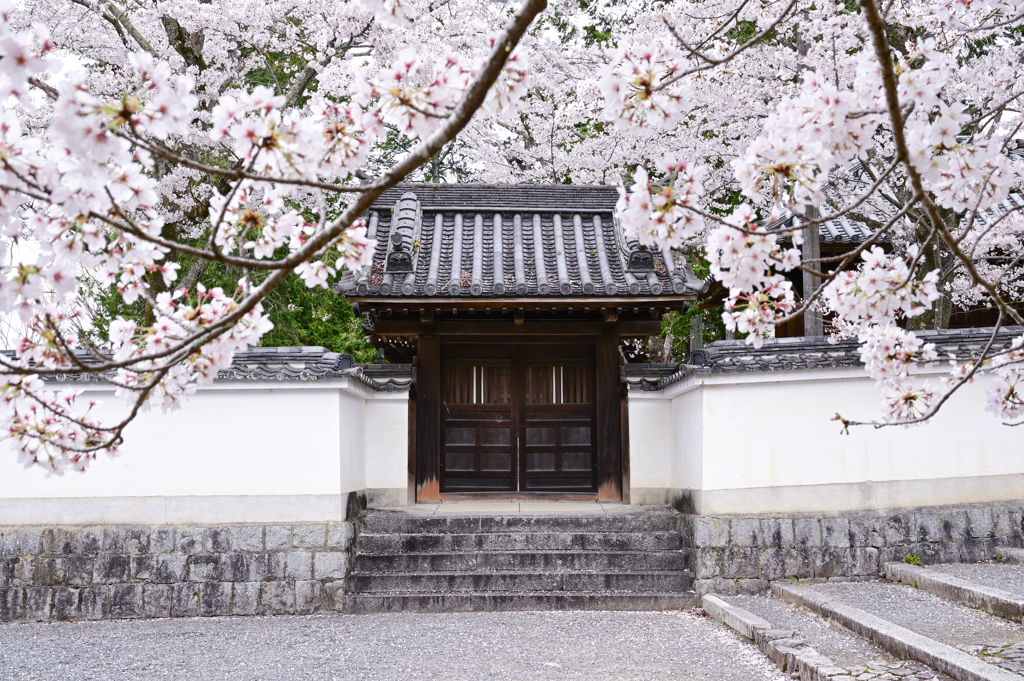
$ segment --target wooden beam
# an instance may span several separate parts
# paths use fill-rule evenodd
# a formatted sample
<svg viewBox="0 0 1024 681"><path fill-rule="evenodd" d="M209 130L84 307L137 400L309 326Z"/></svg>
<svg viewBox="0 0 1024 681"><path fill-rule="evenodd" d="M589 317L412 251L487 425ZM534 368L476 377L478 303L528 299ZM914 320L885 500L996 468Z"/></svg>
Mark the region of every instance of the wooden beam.
<svg viewBox="0 0 1024 681"><path fill-rule="evenodd" d="M415 336L427 334L446 335L502 335L525 336L562 335L610 335L628 337L655 335L661 333L661 322L654 320L625 320L609 326L597 321L551 320L527 320L523 322L500 320L437 320L430 325L408 320L380 320L375 324L374 333L381 336Z"/></svg>

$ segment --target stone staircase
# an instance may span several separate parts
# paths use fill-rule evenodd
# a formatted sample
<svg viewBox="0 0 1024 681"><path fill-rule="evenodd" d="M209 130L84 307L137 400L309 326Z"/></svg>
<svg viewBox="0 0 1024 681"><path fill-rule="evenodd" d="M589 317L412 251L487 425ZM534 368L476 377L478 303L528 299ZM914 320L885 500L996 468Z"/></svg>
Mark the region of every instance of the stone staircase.
<svg viewBox="0 0 1024 681"><path fill-rule="evenodd" d="M425 516L398 511L370 510L358 519L354 563L348 581L345 609L346 613L547 610L657 610L691 608L697 604L688 563L689 553L678 528L680 514L668 508L649 507L635 512L598 515Z"/></svg>

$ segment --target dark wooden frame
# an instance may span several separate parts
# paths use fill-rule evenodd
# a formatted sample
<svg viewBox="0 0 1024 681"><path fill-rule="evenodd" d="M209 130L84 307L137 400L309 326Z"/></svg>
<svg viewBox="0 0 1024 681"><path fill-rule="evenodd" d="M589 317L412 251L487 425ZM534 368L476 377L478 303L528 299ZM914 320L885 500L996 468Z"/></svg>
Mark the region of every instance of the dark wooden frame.
<svg viewBox="0 0 1024 681"><path fill-rule="evenodd" d="M623 500L623 473L628 471L628 462L622 461L623 418L617 333L608 333L604 335L588 334L595 347L594 443L597 459L597 492L592 494L568 492L481 492L442 493L440 485L441 429L441 346L443 341L456 339L445 334L426 334L418 337L417 370L415 406L410 408L410 418L415 417L415 426L410 428L410 472L414 472L414 490L410 490L410 500L527 499L578 500ZM580 343L579 336L526 334L513 336L486 333L488 323L476 323L476 335L453 334L460 343L482 343L507 342L519 344Z"/></svg>

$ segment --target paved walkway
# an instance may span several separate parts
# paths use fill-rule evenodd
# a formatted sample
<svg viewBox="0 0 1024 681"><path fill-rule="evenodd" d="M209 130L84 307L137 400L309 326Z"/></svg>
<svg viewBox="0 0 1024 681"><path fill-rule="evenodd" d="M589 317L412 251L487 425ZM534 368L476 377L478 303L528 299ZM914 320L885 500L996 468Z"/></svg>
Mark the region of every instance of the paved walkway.
<svg viewBox="0 0 1024 681"><path fill-rule="evenodd" d="M154 679L210 680L214 679L362 681L423 679L480 681L485 680L544 680L581 679L605 681L667 679L675 681L785 681L786 677L756 649L713 620L690 612L660 613L552 612L548 613L492 613L191 619L54 624L0 625L0 679L39 680L102 679L106 681Z"/></svg>

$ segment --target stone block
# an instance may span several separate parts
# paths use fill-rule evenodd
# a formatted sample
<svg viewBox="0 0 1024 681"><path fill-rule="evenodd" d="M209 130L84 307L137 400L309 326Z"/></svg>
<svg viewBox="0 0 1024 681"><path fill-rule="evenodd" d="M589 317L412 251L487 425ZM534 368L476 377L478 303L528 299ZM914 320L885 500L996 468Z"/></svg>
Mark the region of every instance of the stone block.
<svg viewBox="0 0 1024 681"><path fill-rule="evenodd" d="M265 527L265 537L264 542L266 551L287 551L291 546L290 542L292 529L290 525L274 525Z"/></svg>
<svg viewBox="0 0 1024 681"><path fill-rule="evenodd" d="M69 587L55 587L53 590L53 604L52 619L60 621L72 621L80 618L80 589Z"/></svg>
<svg viewBox="0 0 1024 681"><path fill-rule="evenodd" d="M18 553L18 536L15 530L8 528L0 528L0 557L13 556Z"/></svg>
<svg viewBox="0 0 1024 681"><path fill-rule="evenodd" d="M166 584L180 582L185 580L187 564L187 556L171 554L162 554L156 556L156 569L154 581Z"/></svg>
<svg viewBox="0 0 1024 681"><path fill-rule="evenodd" d="M343 552L316 552L314 559L314 577L317 579L343 579L346 577L348 568L348 554Z"/></svg>
<svg viewBox="0 0 1024 681"><path fill-rule="evenodd" d="M33 559L33 585L38 586L52 586L63 581L61 577L58 563L58 559L52 556L37 556Z"/></svg>
<svg viewBox="0 0 1024 681"><path fill-rule="evenodd" d="M352 523L348 522L342 522L329 525L327 535L327 546L329 549L342 550L347 550L351 544L354 536L354 531Z"/></svg>
<svg viewBox="0 0 1024 681"><path fill-rule="evenodd" d="M26 589L26 618L31 621L46 621L50 619L52 608L52 588L48 587L37 587Z"/></svg>
<svg viewBox="0 0 1024 681"><path fill-rule="evenodd" d="M192 554L201 553L203 550L203 538L204 530L201 528L176 528L175 533L175 550L180 553Z"/></svg>
<svg viewBox="0 0 1024 681"><path fill-rule="evenodd" d="M798 548L802 547L811 548L818 548L822 546L821 530L818 518L803 517L794 519L795 546Z"/></svg>
<svg viewBox="0 0 1024 681"><path fill-rule="evenodd" d="M20 588L6 588L0 590L0 622L6 622L18 620L24 616L25 610L25 605L24 601L25 597L24 590Z"/></svg>
<svg viewBox="0 0 1024 681"><path fill-rule="evenodd" d="M916 530L914 536L915 542L940 542L944 540L945 534L941 517L937 514L927 513L915 514Z"/></svg>
<svg viewBox="0 0 1024 681"><path fill-rule="evenodd" d="M730 541L732 547L743 548L752 548L764 546L764 538L761 531L761 524L759 519L755 518L735 518L730 521L731 526L730 531Z"/></svg>
<svg viewBox="0 0 1024 681"><path fill-rule="evenodd" d="M276 581L274 582L264 582L260 584L260 603L258 609L258 614L267 615L295 614L295 587L293 581Z"/></svg>
<svg viewBox="0 0 1024 681"><path fill-rule="evenodd" d="M768 580L777 580L786 577L785 560L786 549L780 549L772 548L766 550L762 556L762 562L761 577Z"/></svg>
<svg viewBox="0 0 1024 681"><path fill-rule="evenodd" d="M102 551L106 553L123 553L125 549L125 530L121 527L104 527L104 537Z"/></svg>
<svg viewBox="0 0 1024 681"><path fill-rule="evenodd" d="M700 548L693 550L692 557L694 567L695 577L701 579L706 579L722 575L722 567L724 560L725 549L719 548Z"/></svg>
<svg viewBox="0 0 1024 681"><path fill-rule="evenodd" d="M828 547L812 553L812 557L814 572L814 576L818 578L828 578L842 576L846 576L847 572L847 550Z"/></svg>
<svg viewBox="0 0 1024 681"><path fill-rule="evenodd" d="M326 525L320 524L313 525L297 525L293 527L292 540L292 546L296 548L324 548L326 545L326 538L327 530Z"/></svg>
<svg viewBox="0 0 1024 681"><path fill-rule="evenodd" d="M87 586L91 584L94 570L94 558L91 556L68 556L64 561L64 582L69 585L74 586Z"/></svg>
<svg viewBox="0 0 1024 681"><path fill-rule="evenodd" d="M912 543L916 540L913 518L912 514L896 514L886 518L884 526L885 530L885 540L887 546Z"/></svg>
<svg viewBox="0 0 1024 681"><path fill-rule="evenodd" d="M911 545L907 544L903 545L887 546L879 550L879 559L881 565L889 562L905 562L906 556L912 552Z"/></svg>
<svg viewBox="0 0 1024 681"><path fill-rule="evenodd" d="M344 581L338 580L325 582L321 585L321 611L341 612L344 610L345 586Z"/></svg>
<svg viewBox="0 0 1024 681"><path fill-rule="evenodd" d="M257 611L259 590L260 585L255 582L242 582L234 584L233 599L231 614L236 615L255 615Z"/></svg>
<svg viewBox="0 0 1024 681"><path fill-rule="evenodd" d="M132 527L125 530L125 551L130 554L137 555L148 553L150 552L150 532L148 528L140 527Z"/></svg>
<svg viewBox="0 0 1024 681"><path fill-rule="evenodd" d="M130 569L131 579L135 581L148 582L152 582L156 578L157 572L157 561L156 556L149 554L145 555L134 555L130 557Z"/></svg>
<svg viewBox="0 0 1024 681"><path fill-rule="evenodd" d="M18 542L16 554L21 556L30 555L38 555L43 553L42 531L34 528L22 529L18 534Z"/></svg>
<svg viewBox="0 0 1024 681"><path fill-rule="evenodd" d="M960 542L970 538L970 532L968 524L968 516L966 511L961 510L945 512L941 514L943 534L943 539L946 541Z"/></svg>
<svg viewBox="0 0 1024 681"><path fill-rule="evenodd" d="M826 517L821 520L822 538L823 547L839 549L850 548L850 523L848 519L844 517Z"/></svg>
<svg viewBox="0 0 1024 681"><path fill-rule="evenodd" d="M310 614L319 610L321 585L318 581L308 580L304 580L295 582L295 610L296 614Z"/></svg>
<svg viewBox="0 0 1024 681"><path fill-rule="evenodd" d="M81 615L84 620L95 620L106 619L109 615L109 587L105 586L93 586L81 590Z"/></svg>
<svg viewBox="0 0 1024 681"><path fill-rule="evenodd" d="M205 551L212 553L225 553L231 550L231 546L228 528L208 528L205 534Z"/></svg>
<svg viewBox="0 0 1024 681"><path fill-rule="evenodd" d="M208 582L200 585L200 616L222 616L230 614L232 585L225 582Z"/></svg>
<svg viewBox="0 0 1024 681"><path fill-rule="evenodd" d="M143 586L139 584L120 584L111 586L110 599L110 616L117 619L142 617L143 612Z"/></svg>
<svg viewBox="0 0 1024 681"><path fill-rule="evenodd" d="M124 555L110 554L101 554L95 558L94 563L93 582L97 584L107 584L120 583L128 581L129 571L129 563L128 556Z"/></svg>
<svg viewBox="0 0 1024 681"><path fill-rule="evenodd" d="M848 571L851 576L862 576L877 575L880 569L878 549L871 547L856 547L849 550L849 569Z"/></svg>
<svg viewBox="0 0 1024 681"><path fill-rule="evenodd" d="M937 563L957 563L961 562L961 556L959 544L952 542L942 542L936 545L939 557Z"/></svg>
<svg viewBox="0 0 1024 681"><path fill-rule="evenodd" d="M175 538L174 528L168 527L159 527L150 529L150 536L149 551L154 554L163 553L170 553L174 551L174 536Z"/></svg>
<svg viewBox="0 0 1024 681"><path fill-rule="evenodd" d="M34 562L31 556L19 556L9 560L11 586L30 586L34 584Z"/></svg>
<svg viewBox="0 0 1024 681"><path fill-rule="evenodd" d="M219 576L220 560L220 556L213 554L197 554L188 557L188 580L192 582L206 582L217 581Z"/></svg>
<svg viewBox="0 0 1024 681"><path fill-rule="evenodd" d="M255 552L259 552L263 551L263 526L259 525L245 525L230 528L230 533L232 545L235 551Z"/></svg>
<svg viewBox="0 0 1024 681"><path fill-rule="evenodd" d="M199 584L186 582L172 585L171 610L171 617L193 617L198 615L199 609Z"/></svg>
<svg viewBox="0 0 1024 681"><path fill-rule="evenodd" d="M10 559L2 557L0 557L0 588L6 588L11 586L11 583L13 574L13 570Z"/></svg>
<svg viewBox="0 0 1024 681"><path fill-rule="evenodd" d="M65 528L55 527L42 529L42 545L43 553L50 555L70 555L79 553L79 548L77 535L76 531Z"/></svg>
<svg viewBox="0 0 1024 681"><path fill-rule="evenodd" d="M784 567L785 577L795 577L799 578L808 577L812 577L814 568L811 554L814 549L800 548L795 549L789 549L784 552Z"/></svg>
<svg viewBox="0 0 1024 681"><path fill-rule="evenodd" d="M995 536L992 512L990 508L973 508L967 510L969 528L971 537L976 538L990 538Z"/></svg>
<svg viewBox="0 0 1024 681"><path fill-rule="evenodd" d="M761 577L761 550L752 548L730 548L725 551L723 573L726 578L734 579L757 578Z"/></svg>
<svg viewBox="0 0 1024 681"><path fill-rule="evenodd" d="M269 580L280 579L284 577L285 561L285 553L275 552L273 553L251 554L249 558L249 578L253 581L265 581Z"/></svg>
<svg viewBox="0 0 1024 681"><path fill-rule="evenodd" d="M763 539L767 546L776 549L791 549L794 545L794 539L793 524L791 518L765 518L761 520L761 531Z"/></svg>
<svg viewBox="0 0 1024 681"><path fill-rule="evenodd" d="M726 519L702 516L696 516L693 522L693 548L723 548L729 545L730 522Z"/></svg>
<svg viewBox="0 0 1024 681"><path fill-rule="evenodd" d="M240 582L248 580L247 554L239 553L229 553L221 556L220 565L220 580L230 582Z"/></svg>
<svg viewBox="0 0 1024 681"><path fill-rule="evenodd" d="M286 559L285 577L294 580L307 580L312 578L312 552L304 551L294 551L288 553Z"/></svg>
<svg viewBox="0 0 1024 681"><path fill-rule="evenodd" d="M994 530L996 536L1007 539L1009 546L1016 547L1020 547L1024 541L1024 535L1022 535L1022 514L1020 508L1012 507L1001 507L993 510Z"/></svg>
<svg viewBox="0 0 1024 681"><path fill-rule="evenodd" d="M95 527L87 527L79 530L78 536L79 552L86 555L97 554L101 552L103 548L103 529Z"/></svg>
<svg viewBox="0 0 1024 681"><path fill-rule="evenodd" d="M147 584L143 586L143 616L147 618L165 618L171 616L171 609L173 589L170 585L158 584Z"/></svg>

